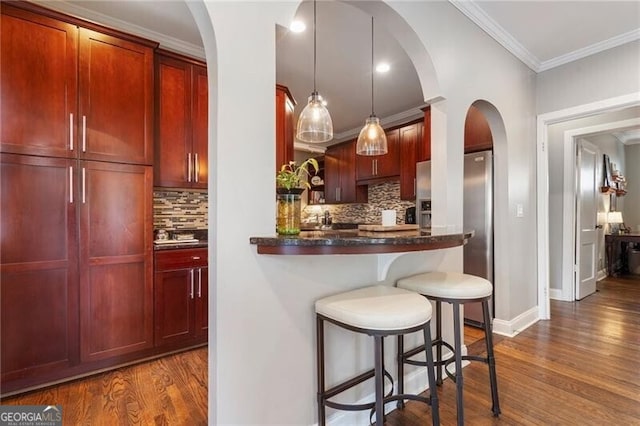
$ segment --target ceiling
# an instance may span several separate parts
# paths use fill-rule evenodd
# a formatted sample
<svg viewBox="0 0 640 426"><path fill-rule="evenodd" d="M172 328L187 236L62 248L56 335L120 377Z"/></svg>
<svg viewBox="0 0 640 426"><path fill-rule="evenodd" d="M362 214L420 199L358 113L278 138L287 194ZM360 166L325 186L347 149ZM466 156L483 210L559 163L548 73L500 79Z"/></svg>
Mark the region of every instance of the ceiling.
<svg viewBox="0 0 640 426"><path fill-rule="evenodd" d="M535 72L540 72L640 38L640 1L464 1L450 0L452 4ZM355 136L371 111L371 17L343 1L319 1L317 5L317 89L327 101L334 125L335 142ZM204 58L204 51L197 27L184 1L57 1L35 0L36 3L159 41L163 47ZM391 71L383 75L375 73L375 113L387 124L418 116L424 103L415 69L399 44L380 26L376 26L374 40L376 62L383 59L391 63ZM282 27L277 27L277 82L288 86L297 102L296 115L300 112L313 88L313 64L312 1L306 0L299 7L296 17L307 23L307 30L302 33L293 33ZM637 133L631 139L623 133L620 137L629 144L639 139Z"/></svg>

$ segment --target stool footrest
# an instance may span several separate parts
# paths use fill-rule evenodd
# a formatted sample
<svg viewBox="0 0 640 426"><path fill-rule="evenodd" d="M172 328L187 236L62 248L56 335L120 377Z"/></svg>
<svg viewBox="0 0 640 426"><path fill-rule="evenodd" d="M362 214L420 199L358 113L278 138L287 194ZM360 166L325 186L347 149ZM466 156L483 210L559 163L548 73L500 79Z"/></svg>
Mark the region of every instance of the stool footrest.
<svg viewBox="0 0 640 426"><path fill-rule="evenodd" d="M360 411L375 408L375 401L373 402L361 404L356 404L340 403L327 400L375 376L375 371L372 369L361 374L353 378L328 389L317 397L321 403L328 407L340 410L353 411ZM384 375L391 382L391 388L385 398L390 398L394 391L393 378L389 372L385 369Z"/></svg>

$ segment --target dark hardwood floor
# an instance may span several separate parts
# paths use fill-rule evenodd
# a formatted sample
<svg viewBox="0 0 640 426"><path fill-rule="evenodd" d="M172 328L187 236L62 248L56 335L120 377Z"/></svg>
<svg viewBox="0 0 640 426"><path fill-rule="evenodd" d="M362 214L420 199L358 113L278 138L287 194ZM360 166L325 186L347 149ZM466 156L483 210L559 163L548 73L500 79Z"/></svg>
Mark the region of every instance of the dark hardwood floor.
<svg viewBox="0 0 640 426"><path fill-rule="evenodd" d="M464 369L465 385L465 412L467 425L640 425L640 277L609 279L598 282L598 292L579 302L551 301L552 317L551 321L541 321L511 339L496 336L495 343L499 389L502 414L499 419L492 417L486 365L474 363ZM63 406L63 425L203 425L207 423L207 348L202 348L2 400L2 404L59 404ZM409 426L431 424L430 410L424 404L409 402L404 410L391 413L387 418L387 424L393 426ZM456 424L454 383L446 379L443 386L438 388L442 425ZM470 352L483 352L482 334L468 327L464 336Z"/></svg>

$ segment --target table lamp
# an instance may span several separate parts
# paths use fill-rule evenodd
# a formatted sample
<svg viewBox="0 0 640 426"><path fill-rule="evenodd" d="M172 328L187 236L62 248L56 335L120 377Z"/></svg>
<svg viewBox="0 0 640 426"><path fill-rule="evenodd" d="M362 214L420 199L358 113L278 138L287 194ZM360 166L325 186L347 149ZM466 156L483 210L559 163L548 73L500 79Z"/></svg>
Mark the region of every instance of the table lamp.
<svg viewBox="0 0 640 426"><path fill-rule="evenodd" d="M613 211L608 213L607 217L607 221L610 225L610 230L612 235L616 235L619 234L620 230L620 226L623 222L623 218L621 212L617 211Z"/></svg>

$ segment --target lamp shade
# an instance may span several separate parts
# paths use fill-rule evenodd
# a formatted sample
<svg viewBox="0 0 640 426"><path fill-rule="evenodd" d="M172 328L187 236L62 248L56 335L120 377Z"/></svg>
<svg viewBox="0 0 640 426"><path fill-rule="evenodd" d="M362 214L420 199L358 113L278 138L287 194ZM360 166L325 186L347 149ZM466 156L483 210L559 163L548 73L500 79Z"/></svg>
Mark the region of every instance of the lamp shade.
<svg viewBox="0 0 640 426"><path fill-rule="evenodd" d="M608 213L607 218L607 222L611 224L619 224L623 223L623 218L621 212L617 211L613 211Z"/></svg>
<svg viewBox="0 0 640 426"><path fill-rule="evenodd" d="M358 137L356 147L356 153L359 155L370 156L387 154L388 150L387 140L385 132L381 126L378 117L372 114L366 121L364 126L361 130Z"/></svg>
<svg viewBox="0 0 640 426"><path fill-rule="evenodd" d="M296 138L302 142L313 143L320 143L327 142L333 139L333 128L331 116L326 108L323 104L321 99L317 92L313 92L308 99L308 103L300 114L297 124Z"/></svg>

